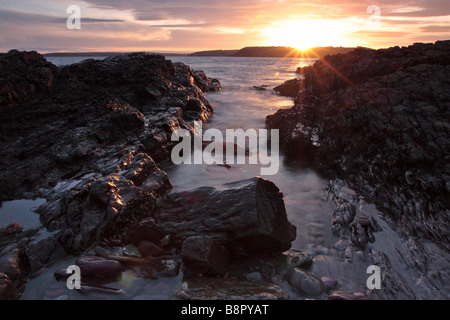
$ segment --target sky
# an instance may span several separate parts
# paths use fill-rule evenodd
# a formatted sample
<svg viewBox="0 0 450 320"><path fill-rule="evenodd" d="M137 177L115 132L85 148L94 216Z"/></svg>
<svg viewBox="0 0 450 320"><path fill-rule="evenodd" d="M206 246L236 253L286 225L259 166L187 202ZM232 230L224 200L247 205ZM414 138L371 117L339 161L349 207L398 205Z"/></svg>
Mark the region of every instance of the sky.
<svg viewBox="0 0 450 320"><path fill-rule="evenodd" d="M11 49L26 50L36 50L42 53L62 52L111 51L119 52L132 51L188 52L217 49L238 49L249 46L289 46L301 49L320 46L340 46L349 47L362 46L376 48L410 45L416 42L429 43L450 38L450 0L304 0L175 0L171 1L155 0L0 0L0 53ZM67 21L74 22L73 11L66 11L72 5L80 7L80 29L67 28Z"/></svg>

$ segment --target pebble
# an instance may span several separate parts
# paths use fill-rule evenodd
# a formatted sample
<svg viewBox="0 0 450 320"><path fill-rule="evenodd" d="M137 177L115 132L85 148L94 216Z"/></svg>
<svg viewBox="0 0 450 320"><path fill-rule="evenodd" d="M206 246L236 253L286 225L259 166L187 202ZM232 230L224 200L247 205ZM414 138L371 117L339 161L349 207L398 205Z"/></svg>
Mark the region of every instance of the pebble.
<svg viewBox="0 0 450 320"><path fill-rule="evenodd" d="M247 274L246 279L247 277L247 281L254 282L258 282L262 280L262 275L258 272L255 272Z"/></svg>

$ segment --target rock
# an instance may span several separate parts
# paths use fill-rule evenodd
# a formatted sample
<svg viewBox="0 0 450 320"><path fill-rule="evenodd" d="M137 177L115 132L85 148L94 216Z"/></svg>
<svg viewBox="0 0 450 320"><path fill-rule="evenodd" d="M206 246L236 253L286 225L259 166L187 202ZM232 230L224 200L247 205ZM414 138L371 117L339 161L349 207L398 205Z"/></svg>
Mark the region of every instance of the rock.
<svg viewBox="0 0 450 320"><path fill-rule="evenodd" d="M187 238L182 244L181 255L185 267L196 273L208 275L217 275L224 276L227 272L229 261L229 253L227 249L219 244L214 238L207 236L195 236Z"/></svg>
<svg viewBox="0 0 450 320"><path fill-rule="evenodd" d="M251 90L262 91L267 91L267 88L270 86L266 85L262 85L260 86L255 86L251 87Z"/></svg>
<svg viewBox="0 0 450 320"><path fill-rule="evenodd" d="M26 249L26 254L29 266L31 276L37 276L41 272L43 268L54 263L60 259L64 258L66 254L64 250L54 238L49 237L41 240L37 242L33 242L28 245Z"/></svg>
<svg viewBox="0 0 450 320"><path fill-rule="evenodd" d="M339 291L335 291L328 296L328 300L370 300L370 297L362 293L358 292L349 292Z"/></svg>
<svg viewBox="0 0 450 320"><path fill-rule="evenodd" d="M344 228L349 226L353 220L356 214L356 207L350 203L345 201L341 204L333 211L332 218L332 231L335 235L339 236Z"/></svg>
<svg viewBox="0 0 450 320"><path fill-rule="evenodd" d="M129 229L125 238L125 242L137 245L143 241L149 241L155 243L160 243L163 237L163 232L160 226L156 222L154 218L149 218L141 221L137 223Z"/></svg>
<svg viewBox="0 0 450 320"><path fill-rule="evenodd" d="M274 90L280 94L281 95L295 98L298 94L301 88L302 82L301 80L293 79L287 81L281 85L274 88Z"/></svg>
<svg viewBox="0 0 450 320"><path fill-rule="evenodd" d="M258 282L262 281L262 275L258 272L252 272L254 273L250 273L246 275L246 277L247 281L252 282Z"/></svg>
<svg viewBox="0 0 450 320"><path fill-rule="evenodd" d="M136 246L132 245L128 245L124 247L123 246L122 251L123 255L130 257L141 257L141 251Z"/></svg>
<svg viewBox="0 0 450 320"><path fill-rule="evenodd" d="M220 83L217 79L212 79L208 78L204 72L204 71L199 70L201 71L194 71L194 79L196 84L201 90L206 92L213 91L218 91L222 90L222 87Z"/></svg>
<svg viewBox="0 0 450 320"><path fill-rule="evenodd" d="M313 262L313 258L311 254L307 252L303 252L297 251L292 250L284 253L283 254L287 259L288 266L291 268L296 268L307 269L311 266Z"/></svg>
<svg viewBox="0 0 450 320"><path fill-rule="evenodd" d="M327 277L322 277L321 280L324 285L328 291L333 290L337 287L338 283L339 282L335 279Z"/></svg>
<svg viewBox="0 0 450 320"><path fill-rule="evenodd" d="M313 274L302 270L298 268L294 268L286 274L286 279L293 289L304 295L312 297L316 297L321 295L325 291L325 287L320 278Z"/></svg>
<svg viewBox="0 0 450 320"><path fill-rule="evenodd" d="M35 51L27 52L20 52L16 50L12 50L5 54L0 54L0 72L2 75L0 82L0 108L12 107L22 103L36 99L48 92L52 87L57 69L54 65L46 61L46 59Z"/></svg>
<svg viewBox="0 0 450 320"><path fill-rule="evenodd" d="M439 41L434 44L416 44L407 47L376 50L358 49L349 53L324 57L313 65L300 69L304 79L290 81L278 90L293 91L285 93L295 98L293 108L286 110L279 110L276 114L268 116L266 122L269 129L280 129L281 148L290 160L298 160L312 167L329 178L352 179L352 187L392 219L401 233L406 236L411 235L448 246L449 242L447 220L449 209L447 183L449 175L445 168L450 157L449 116L450 84L446 81L450 76L449 64L450 60L450 41ZM372 232L355 223L352 242L362 248L371 242ZM343 227L352 221L353 212L339 208L335 214L334 233L339 234Z"/></svg>
<svg viewBox="0 0 450 320"><path fill-rule="evenodd" d="M231 183L216 187L204 187L192 191L172 194L159 200L156 218L164 233L171 235L171 243L180 249L184 240L192 236L209 236L228 249L232 255L247 254L255 254L285 251L290 248L292 242L296 237L296 228L288 222L282 194L272 182L259 178L255 178L238 182Z"/></svg>
<svg viewBox="0 0 450 320"><path fill-rule="evenodd" d="M18 286L22 281L22 277L26 276L26 271L22 269L24 269L22 265L21 254L22 256L20 249L15 248L10 251L6 253L2 252L0 259L0 270L2 274L6 274L11 281Z"/></svg>
<svg viewBox="0 0 450 320"><path fill-rule="evenodd" d="M179 258L175 257L162 257L160 258L154 258L150 259L144 264L140 266L140 277L145 278L156 279L162 277L174 277L178 276L180 270L181 262Z"/></svg>
<svg viewBox="0 0 450 320"><path fill-rule="evenodd" d="M0 300L13 300L17 299L19 295L17 290L15 286L6 274L0 273Z"/></svg>
<svg viewBox="0 0 450 320"><path fill-rule="evenodd" d="M256 282L237 281L207 277L199 277L197 278L191 278L183 281L180 288L174 291L174 294L178 297L185 300L289 300L289 296L283 289L276 285L263 282L254 283Z"/></svg>
<svg viewBox="0 0 450 320"><path fill-rule="evenodd" d="M163 252L163 251L160 246L159 246L152 242L143 240L145 241L143 241L140 242L138 247L143 257L156 257L160 256Z"/></svg>
<svg viewBox="0 0 450 320"><path fill-rule="evenodd" d="M174 144L170 139L173 131L180 129L193 130L194 120L206 121L213 113L213 109L206 99L205 91L221 90L220 82L181 63L173 63L162 56L138 53L98 60L90 59L77 64L57 68L36 52L11 52L0 55L0 119L0 141L2 153L0 167L0 201L37 197L48 199L38 210L43 226L52 234L44 240L32 241L37 231L29 232L13 226L0 231L0 252L7 246L11 246L5 254L0 254L0 262L7 267L9 279L19 288L29 278L67 254L78 255L102 242L107 247L124 245L112 238L118 234L124 234L138 222L153 217L156 199L172 188L166 173L158 166L170 158L170 151ZM115 276L118 272L118 261L80 259L84 268L105 271L107 276ZM158 245L163 235L148 236L138 232L146 230L142 224L136 235L136 246L143 240L155 241ZM86 290L100 290L94 287ZM105 238L114 240L106 242Z"/></svg>
<svg viewBox="0 0 450 320"><path fill-rule="evenodd" d="M121 274L123 270L123 266L118 262L113 260L109 260L101 257L91 256L77 258L76 265L80 267L81 276L94 276L100 278L113 278L117 277Z"/></svg>

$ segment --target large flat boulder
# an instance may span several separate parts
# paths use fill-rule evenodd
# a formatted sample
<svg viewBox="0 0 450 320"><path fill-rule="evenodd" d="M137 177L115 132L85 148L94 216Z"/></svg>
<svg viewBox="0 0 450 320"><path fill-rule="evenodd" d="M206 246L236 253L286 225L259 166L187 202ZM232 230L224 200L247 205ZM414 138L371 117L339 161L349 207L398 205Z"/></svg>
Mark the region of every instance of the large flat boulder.
<svg viewBox="0 0 450 320"><path fill-rule="evenodd" d="M250 179L214 187L203 187L188 192L174 193L160 199L157 205L156 219L164 232L170 235L173 245L180 248L184 240L192 236L202 236L207 235L213 238L220 244L226 247L233 254L254 254L276 252L280 252L290 249L292 241L296 239L296 228L288 221L282 193L272 182L259 178Z"/></svg>

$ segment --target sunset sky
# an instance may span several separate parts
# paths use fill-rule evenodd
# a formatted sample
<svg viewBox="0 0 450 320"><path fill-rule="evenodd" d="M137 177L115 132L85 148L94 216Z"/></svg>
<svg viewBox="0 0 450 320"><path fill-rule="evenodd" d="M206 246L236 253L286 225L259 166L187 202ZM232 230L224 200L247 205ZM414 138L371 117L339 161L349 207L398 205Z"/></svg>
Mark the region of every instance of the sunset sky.
<svg viewBox="0 0 450 320"><path fill-rule="evenodd" d="M176 0L172 1L152 0L123 1L117 0L0 0L0 51L5 52L11 49L36 50L43 53L65 51L146 51L187 52L212 49L238 49L248 46L290 46L302 49L315 46L363 46L378 48L450 39L450 0L394 0L390 1L364 0L222 0ZM69 30L65 24L69 15L66 9L71 5L78 5L81 9L81 30ZM381 17L379 25L369 18L368 7L374 5L380 8Z"/></svg>

